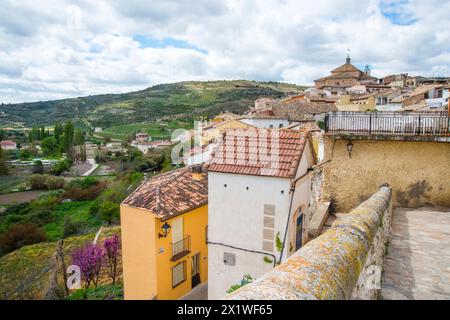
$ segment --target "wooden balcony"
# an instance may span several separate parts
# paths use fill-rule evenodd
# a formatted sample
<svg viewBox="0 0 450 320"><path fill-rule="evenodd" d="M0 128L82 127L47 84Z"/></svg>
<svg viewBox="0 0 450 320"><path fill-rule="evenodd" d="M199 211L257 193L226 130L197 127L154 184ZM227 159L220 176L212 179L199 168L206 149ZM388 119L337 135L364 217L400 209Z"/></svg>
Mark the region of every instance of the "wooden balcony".
<svg viewBox="0 0 450 320"><path fill-rule="evenodd" d="M182 258L190 253L191 245L191 237L188 235L183 239L177 242L173 243L171 243L172 249L172 256L170 260L172 261L176 261Z"/></svg>

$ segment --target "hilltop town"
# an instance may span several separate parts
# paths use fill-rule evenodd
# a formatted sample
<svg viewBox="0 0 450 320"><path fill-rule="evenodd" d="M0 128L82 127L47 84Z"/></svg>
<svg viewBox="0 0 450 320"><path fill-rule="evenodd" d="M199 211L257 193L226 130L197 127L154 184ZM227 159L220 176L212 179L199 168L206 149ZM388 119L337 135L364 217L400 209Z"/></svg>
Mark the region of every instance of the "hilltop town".
<svg viewBox="0 0 450 320"><path fill-rule="evenodd" d="M345 62L307 88L287 86L282 90L255 93L244 109L239 97L239 109L222 108L210 113L170 118L105 127L94 125L76 127L70 120L61 125L26 128L3 128L1 145L2 211L0 218L0 293L4 299L158 299L442 299L450 294L447 261L450 235L446 227L450 220L450 78L413 76L405 73L379 78L372 76L369 67L359 71L348 55ZM83 253L91 253L97 264L83 266L83 288L68 288L60 270L80 260Z"/></svg>

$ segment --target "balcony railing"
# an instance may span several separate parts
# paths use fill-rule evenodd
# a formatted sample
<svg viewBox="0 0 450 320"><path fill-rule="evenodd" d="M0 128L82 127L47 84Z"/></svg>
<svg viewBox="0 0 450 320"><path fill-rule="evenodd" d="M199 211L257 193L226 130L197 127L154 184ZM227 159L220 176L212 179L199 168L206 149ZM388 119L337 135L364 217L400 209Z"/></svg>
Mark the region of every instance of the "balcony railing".
<svg viewBox="0 0 450 320"><path fill-rule="evenodd" d="M325 117L325 132L331 134L370 134L393 135L425 135L450 136L450 118L447 112L352 112L344 112L330 112Z"/></svg>
<svg viewBox="0 0 450 320"><path fill-rule="evenodd" d="M172 247L172 256L171 261L176 261L189 254L190 253L191 245L191 238L190 236L186 236L185 238L177 242L173 243L171 243Z"/></svg>

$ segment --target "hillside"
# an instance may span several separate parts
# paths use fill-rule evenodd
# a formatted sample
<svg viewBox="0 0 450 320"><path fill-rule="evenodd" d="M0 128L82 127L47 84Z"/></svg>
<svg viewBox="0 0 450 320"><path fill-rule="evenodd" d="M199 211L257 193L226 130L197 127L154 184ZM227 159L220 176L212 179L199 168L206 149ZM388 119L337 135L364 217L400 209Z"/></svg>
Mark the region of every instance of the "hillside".
<svg viewBox="0 0 450 320"><path fill-rule="evenodd" d="M51 274L51 259L57 248L57 242L44 242L36 244L25 246L0 258L0 299L42 299L48 287ZM66 266L70 265L70 255L73 250L83 245L87 242L91 242L95 237L95 233L85 234L85 235L70 237L64 240L64 251ZM120 227L112 227L104 229L99 238L100 244L105 238L115 234L120 234ZM107 275L103 275L100 283L108 283ZM63 282L61 273L58 273L58 282L61 286Z"/></svg>
<svg viewBox="0 0 450 320"><path fill-rule="evenodd" d="M253 105L255 99L262 97L281 97L287 93L301 91L304 87L291 84L272 82L262 82L237 80L235 81L209 81L203 82L195 81L156 85L141 91L119 94L113 94L97 95L68 99L15 104L0 104L0 125L10 125L16 123L23 123L27 128L36 125L51 125L71 119L79 126L84 127L98 126L103 127L141 122L152 121L158 119L213 115L225 110L236 112L242 112L247 110L248 106Z"/></svg>

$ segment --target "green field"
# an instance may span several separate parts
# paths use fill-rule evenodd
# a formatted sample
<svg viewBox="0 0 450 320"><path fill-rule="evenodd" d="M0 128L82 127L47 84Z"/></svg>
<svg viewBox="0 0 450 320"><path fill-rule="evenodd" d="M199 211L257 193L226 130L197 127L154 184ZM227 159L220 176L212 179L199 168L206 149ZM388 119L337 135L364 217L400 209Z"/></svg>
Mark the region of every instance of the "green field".
<svg viewBox="0 0 450 320"><path fill-rule="evenodd" d="M104 138L108 137L114 139L126 140L129 137L134 133L141 131L148 133L152 138L152 140L170 139L173 130L181 128L184 129L189 129L193 128L193 123L191 122L177 120L173 120L168 122L148 122L129 124L122 125L110 127L105 129L101 132L95 134Z"/></svg>

